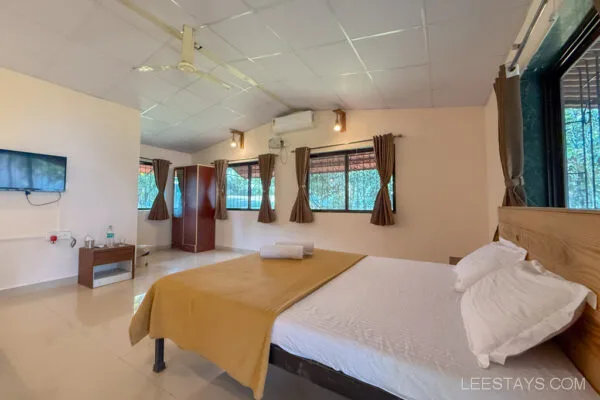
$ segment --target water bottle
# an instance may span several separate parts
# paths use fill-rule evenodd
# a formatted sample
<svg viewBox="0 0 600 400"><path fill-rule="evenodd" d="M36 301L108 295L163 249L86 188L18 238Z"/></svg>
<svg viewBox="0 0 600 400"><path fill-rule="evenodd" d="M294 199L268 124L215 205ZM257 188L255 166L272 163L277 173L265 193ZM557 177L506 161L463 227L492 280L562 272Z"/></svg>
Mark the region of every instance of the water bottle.
<svg viewBox="0 0 600 400"><path fill-rule="evenodd" d="M106 236L106 245L109 249L110 248L114 247L114 234L112 225L109 225L108 228Z"/></svg>

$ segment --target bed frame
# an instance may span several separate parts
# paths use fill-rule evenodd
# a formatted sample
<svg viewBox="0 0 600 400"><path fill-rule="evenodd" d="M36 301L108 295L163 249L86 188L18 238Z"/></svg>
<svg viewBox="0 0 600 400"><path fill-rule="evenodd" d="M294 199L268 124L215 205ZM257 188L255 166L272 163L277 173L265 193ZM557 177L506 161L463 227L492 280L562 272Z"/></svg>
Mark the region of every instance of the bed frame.
<svg viewBox="0 0 600 400"><path fill-rule="evenodd" d="M501 236L527 249L529 258L538 260L549 270L571 281L577 282L586 286L596 293L600 295L600 212L559 209L525 208L512 207L499 209L499 230ZM292 373L303 377L318 385L351 399L380 400L403 400L388 392L334 370L319 363L293 355L272 344L270 350L269 363ZM581 319L572 327L556 339L564 351L597 392L600 388L600 311L587 307ZM155 339L155 359L153 370L158 373L166 368L164 360L164 339Z"/></svg>
<svg viewBox="0 0 600 400"><path fill-rule="evenodd" d="M501 236L528 250L528 258L539 260L545 268L571 281L585 285L595 293L600 296L600 212L575 210L544 208L527 208L507 207L499 209L499 231ZM583 315L576 324L556 339L562 349L598 393L600 389L600 309L594 310L588 305Z"/></svg>
<svg viewBox="0 0 600 400"><path fill-rule="evenodd" d="M270 348L269 363L285 370L293 374L298 375L309 380L317 385L330 390L351 399L378 400L404 400L381 389L346 375L317 362L296 356L285 351L277 345L271 344ZM159 373L165 369L166 365L164 359L164 339L155 339L155 359L153 369L154 373Z"/></svg>

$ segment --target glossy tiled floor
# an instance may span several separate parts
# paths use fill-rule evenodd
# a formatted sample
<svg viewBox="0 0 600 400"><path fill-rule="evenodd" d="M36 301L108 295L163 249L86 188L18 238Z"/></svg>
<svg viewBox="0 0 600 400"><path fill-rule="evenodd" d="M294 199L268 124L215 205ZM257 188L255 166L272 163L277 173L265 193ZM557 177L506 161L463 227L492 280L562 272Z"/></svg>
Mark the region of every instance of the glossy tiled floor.
<svg viewBox="0 0 600 400"><path fill-rule="evenodd" d="M202 399L219 400L253 399L250 390L240 385L217 367L195 354L180 350L169 341L166 345L166 360L168 368L159 375L150 371L153 359L153 342L147 338L132 348L128 341L128 327L136 298L140 298L155 280L164 275L237 257L240 253L217 251L195 255L176 251L162 251L149 256L149 266L138 268L136 279L92 290L73 284L67 283L55 288L0 293L0 399L89 400L99 399L122 400ZM341 400L341 397L313 385L307 381L270 366L264 400L289 399Z"/></svg>

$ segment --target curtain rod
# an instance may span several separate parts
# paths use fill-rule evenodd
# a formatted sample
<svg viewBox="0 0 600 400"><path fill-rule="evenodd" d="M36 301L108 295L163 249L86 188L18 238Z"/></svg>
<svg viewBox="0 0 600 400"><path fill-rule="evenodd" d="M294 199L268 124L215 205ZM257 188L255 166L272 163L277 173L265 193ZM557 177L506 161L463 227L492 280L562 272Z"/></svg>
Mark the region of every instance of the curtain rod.
<svg viewBox="0 0 600 400"><path fill-rule="evenodd" d="M368 142L372 142L372 139L364 139L366 140L361 140L344 143L336 144L321 146L310 148L310 150L316 150L334 147L349 145ZM394 135L394 138L401 138L404 136L400 134L396 134L398 135ZM295 153L295 150L292 150L292 153Z"/></svg>
<svg viewBox="0 0 600 400"><path fill-rule="evenodd" d="M514 71L523 52L525 47L529 40L533 30L537 24L543 12L549 1L550 0L542 0L529 27L528 28L524 37L522 41L518 46L517 51L513 60L510 64L509 69L510 72Z"/></svg>
<svg viewBox="0 0 600 400"><path fill-rule="evenodd" d="M230 160L226 160L229 162L227 163L245 162L254 161L258 161L258 157L254 157L250 158L242 159ZM268 154L272 154L276 157L279 155L271 153L270 153ZM214 165L214 162L209 163Z"/></svg>
<svg viewBox="0 0 600 400"><path fill-rule="evenodd" d="M140 160L148 162L153 162L153 159L148 158L144 157L139 157ZM173 164L170 162L169 160L169 164Z"/></svg>

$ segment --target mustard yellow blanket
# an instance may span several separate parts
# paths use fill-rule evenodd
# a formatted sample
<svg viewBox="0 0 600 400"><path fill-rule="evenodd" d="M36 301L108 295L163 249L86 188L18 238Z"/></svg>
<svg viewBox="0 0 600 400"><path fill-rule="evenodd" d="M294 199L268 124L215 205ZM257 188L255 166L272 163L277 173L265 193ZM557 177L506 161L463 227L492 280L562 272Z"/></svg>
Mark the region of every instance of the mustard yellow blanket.
<svg viewBox="0 0 600 400"><path fill-rule="evenodd" d="M129 329L131 343L135 344L149 334L152 338L169 338L181 347L196 352L225 370L234 379L253 390L255 399L262 398L267 371L272 327L277 316L284 310L311 293L360 261L363 255L321 250L315 250L314 255L303 260L266 260L255 254L209 266L184 271L164 277L153 284L132 320Z"/></svg>

